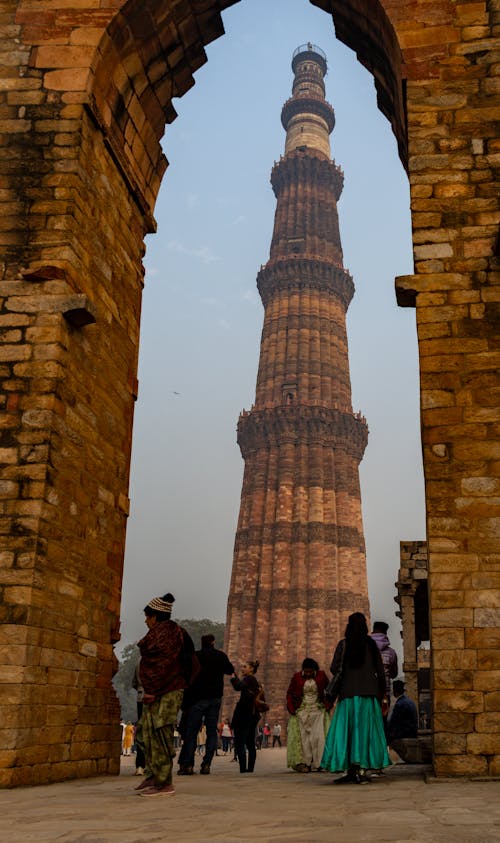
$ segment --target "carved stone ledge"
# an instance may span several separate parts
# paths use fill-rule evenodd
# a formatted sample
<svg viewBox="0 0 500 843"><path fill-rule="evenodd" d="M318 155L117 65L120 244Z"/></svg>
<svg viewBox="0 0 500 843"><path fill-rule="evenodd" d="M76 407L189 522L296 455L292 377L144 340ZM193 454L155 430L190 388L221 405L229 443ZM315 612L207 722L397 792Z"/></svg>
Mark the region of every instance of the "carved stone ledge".
<svg viewBox="0 0 500 843"><path fill-rule="evenodd" d="M354 294L355 288L352 278L348 271L341 267L334 266L331 262L323 261L312 256L308 257L303 256L297 257L290 257L268 262L259 272L257 278L257 285L264 307L277 291L309 288L325 291L337 297L342 303L346 311Z"/></svg>
<svg viewBox="0 0 500 843"><path fill-rule="evenodd" d="M318 184L331 189L338 201L342 192L344 180L342 168L318 151L306 147L305 150L295 149L275 163L271 172L271 184L276 197L277 197L285 184L294 181L311 186Z"/></svg>
<svg viewBox="0 0 500 843"><path fill-rule="evenodd" d="M286 443L295 444L317 444L345 451L361 461L367 442L369 431L364 417L334 409L296 405L298 406L281 406L264 410L254 410L240 414L237 431L237 440L244 459L254 452L262 448L276 447Z"/></svg>
<svg viewBox="0 0 500 843"><path fill-rule="evenodd" d="M61 302L61 312L68 323L75 328L81 328L85 326L96 322L95 308L86 295L75 295L68 297Z"/></svg>

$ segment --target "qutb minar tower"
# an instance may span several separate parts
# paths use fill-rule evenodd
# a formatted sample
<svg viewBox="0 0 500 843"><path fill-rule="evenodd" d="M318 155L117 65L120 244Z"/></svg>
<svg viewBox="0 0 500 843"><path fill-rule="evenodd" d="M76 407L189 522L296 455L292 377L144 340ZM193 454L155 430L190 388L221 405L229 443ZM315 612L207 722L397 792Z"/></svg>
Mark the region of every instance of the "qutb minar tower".
<svg viewBox="0 0 500 843"><path fill-rule="evenodd" d="M367 441L366 420L352 410L346 322L346 312L354 292L353 280L343 265L337 207L343 184L342 170L331 160L329 137L335 122L333 107L325 100L326 57L321 49L308 43L295 50L292 62L294 77L292 96L282 108L281 121L286 132L285 155L272 167L271 182L277 202L269 262L258 272L257 283L265 311L254 407L239 416L238 441L245 465L228 606L225 648L235 662L258 658L261 664L258 674L272 708L265 719L283 721L287 684L305 656L315 658L323 669L329 668L333 650L351 612L369 610L359 479L359 466Z"/></svg>

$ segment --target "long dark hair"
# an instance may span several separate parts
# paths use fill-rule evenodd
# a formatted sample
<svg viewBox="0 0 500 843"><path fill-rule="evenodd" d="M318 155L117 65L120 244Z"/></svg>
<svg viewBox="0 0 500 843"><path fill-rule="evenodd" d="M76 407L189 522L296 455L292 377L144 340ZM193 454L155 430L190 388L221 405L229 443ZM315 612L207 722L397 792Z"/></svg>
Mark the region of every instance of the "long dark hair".
<svg viewBox="0 0 500 843"><path fill-rule="evenodd" d="M361 666L365 660L366 656L366 648L368 636L368 628L365 616L360 612L355 612L349 616L345 632L346 645L345 658L348 662L350 666L356 668Z"/></svg>

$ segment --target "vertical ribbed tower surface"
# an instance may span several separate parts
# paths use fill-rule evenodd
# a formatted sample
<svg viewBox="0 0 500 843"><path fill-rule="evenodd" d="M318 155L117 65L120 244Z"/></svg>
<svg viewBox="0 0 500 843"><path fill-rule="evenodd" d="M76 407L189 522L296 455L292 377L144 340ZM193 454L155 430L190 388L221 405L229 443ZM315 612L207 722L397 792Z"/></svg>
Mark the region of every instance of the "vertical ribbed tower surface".
<svg viewBox="0 0 500 843"><path fill-rule="evenodd" d="M238 425L238 441L245 464L227 615L225 650L239 663L255 657L262 663L258 673L272 707L267 719L285 720L285 693L290 678L305 656L315 658L324 670L329 667L335 643L343 633L349 613L369 610L359 479L359 466L367 441L366 421L352 410L346 322L346 312L354 291L351 275L344 269L337 208L343 184L342 170L331 160L329 136L335 124L333 107L325 100L326 57L321 49L308 43L294 51L292 65L294 76L292 96L283 106L281 118L286 133L285 154L273 167L271 181L277 202L269 262L258 273L257 284L265 310L254 407L241 414Z"/></svg>

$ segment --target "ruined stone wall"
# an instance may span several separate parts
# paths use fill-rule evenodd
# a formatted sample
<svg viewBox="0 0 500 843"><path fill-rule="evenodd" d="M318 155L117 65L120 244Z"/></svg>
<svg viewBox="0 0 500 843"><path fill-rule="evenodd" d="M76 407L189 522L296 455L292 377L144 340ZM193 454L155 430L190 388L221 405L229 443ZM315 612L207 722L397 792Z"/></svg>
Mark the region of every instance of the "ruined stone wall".
<svg viewBox="0 0 500 843"><path fill-rule="evenodd" d="M0 316L6 342L1 352L8 413L4 416L3 441L2 527L5 538L2 557L2 657L10 667L1 670L4 687L1 715L5 753L1 761L16 764L9 783L16 784L117 770L118 710L110 684L115 662L111 644L119 638L119 613L133 408L134 401L142 277L138 271L143 230L141 216L87 116L83 117L75 145L70 134L61 147L64 175L52 175L52 191L68 196L62 215L57 202L46 198L33 202L31 240L41 241L40 260L17 278L2 281ZM62 253L74 253L61 261Z"/></svg>
<svg viewBox="0 0 500 843"><path fill-rule="evenodd" d="M165 122L175 117L170 97L183 95L205 58L203 46L223 33L219 11L233 4L228 0L136 0L85 4L84 0L5 0L0 11L0 199L1 203L0 370L2 376L0 462L1 567L0 704L2 785L44 781L118 768L118 742L107 706L112 661L110 641L117 633L140 299L142 238L154 225L151 212L166 164L159 145ZM391 123L411 184L415 275L398 280L399 303L416 307L420 357L433 651L440 678L434 694L436 773L446 775L499 773L500 673L498 415L498 219L499 0L315 0L314 4L333 14L337 32L374 75L379 105ZM83 702L96 699L103 714L91 730ZM96 322L78 327L78 321L93 313Z"/></svg>
<svg viewBox="0 0 500 843"><path fill-rule="evenodd" d="M498 394L500 362L497 339L499 322L499 263L495 251L499 227L498 186L500 81L498 77L500 8L499 2L418 4L413 25L406 21L398 29L408 74L407 93L410 177L415 267L415 276L398 281L402 304L412 289L415 295L420 361L422 424L428 536L432 657L433 661L434 763L437 774L498 774L500 768L499 627L500 623L499 480ZM419 26L427 19L429 28Z"/></svg>
<svg viewBox="0 0 500 843"><path fill-rule="evenodd" d="M427 586L428 576L428 562L427 545L425 541L402 542L400 544L400 566L396 585L398 594L396 601L400 608L398 615L401 619L402 625L403 660L402 671L405 679L406 693L418 706L418 678L419 660L418 647L421 642L417 640L418 632L416 615L415 596L416 590L423 581Z"/></svg>
<svg viewBox="0 0 500 843"><path fill-rule="evenodd" d="M42 8L21 2L4 11L1 21L5 61L1 85L3 145L1 150L3 214L0 302L0 368L4 390L0 450L1 473L0 634L0 785L29 784L119 770L120 741L119 708L110 684L116 661L111 647L119 638L119 617L134 401L137 393L136 377L143 268L143 237L154 225L150 209L166 164L158 142L165 121L150 128L136 101L129 102L134 121L120 121L129 154L120 155L114 135L100 122L117 102L119 86L126 87L127 74L116 58L100 76L96 45L116 9ZM97 108L101 87L87 94L94 73L108 82L108 110ZM134 141L132 126L143 129L143 142Z"/></svg>

